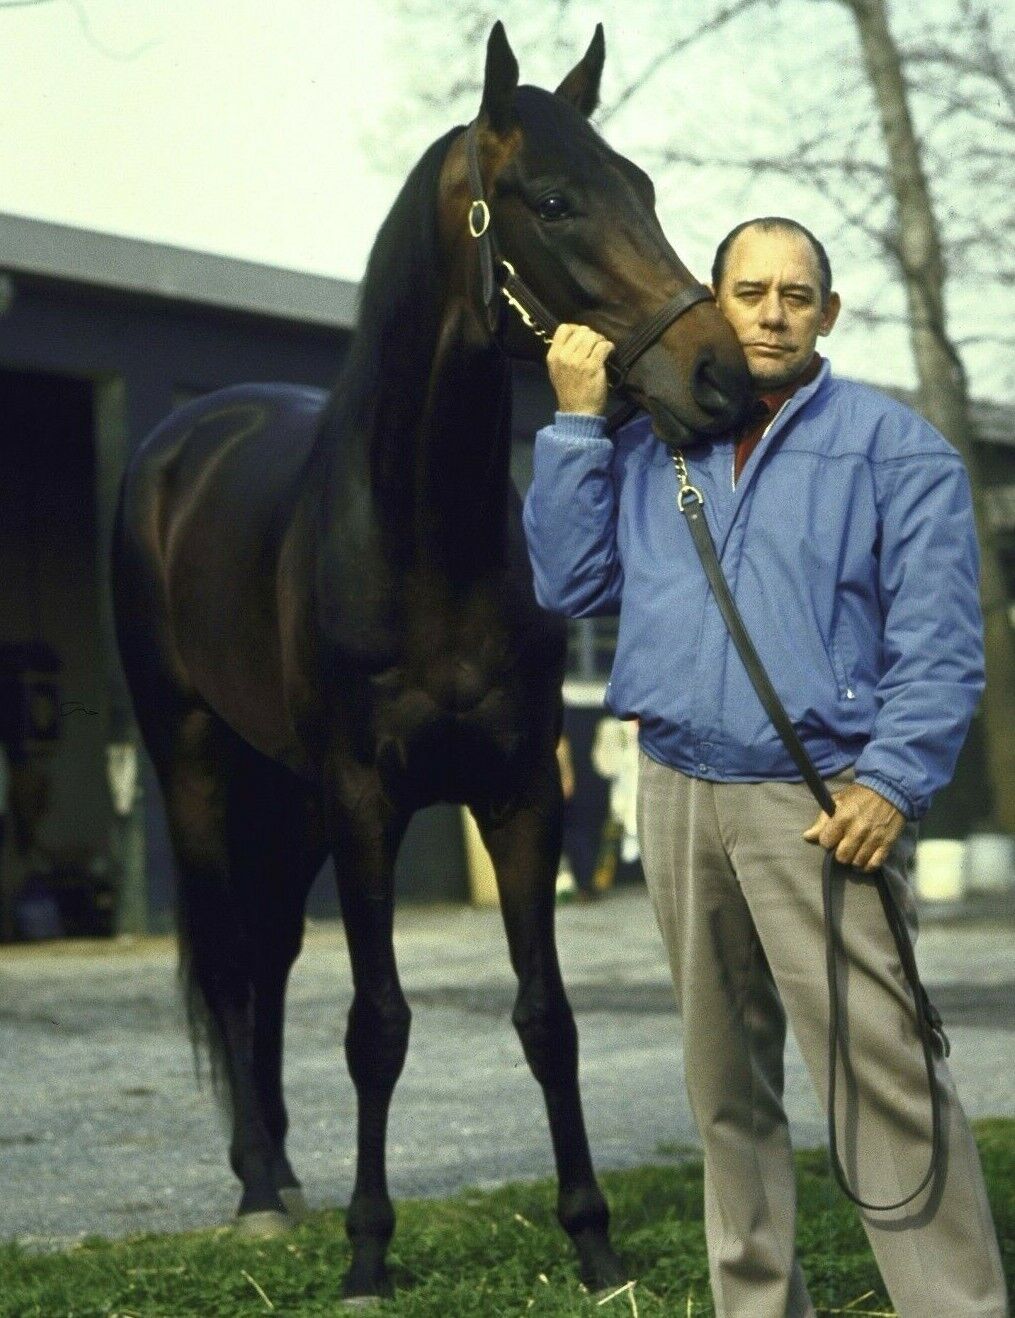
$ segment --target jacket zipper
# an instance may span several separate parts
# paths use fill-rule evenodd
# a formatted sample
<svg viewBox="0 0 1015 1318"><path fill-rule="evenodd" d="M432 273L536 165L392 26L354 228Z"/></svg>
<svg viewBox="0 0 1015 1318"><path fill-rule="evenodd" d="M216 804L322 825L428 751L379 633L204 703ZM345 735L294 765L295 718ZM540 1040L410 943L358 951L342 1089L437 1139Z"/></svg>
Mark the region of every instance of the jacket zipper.
<svg viewBox="0 0 1015 1318"><path fill-rule="evenodd" d="M782 412L792 400L793 395L791 398L784 401L763 431L759 440L759 445L764 441L772 427L775 424ZM735 491L736 485L736 444L734 444L733 453L731 461L731 490Z"/></svg>
<svg viewBox="0 0 1015 1318"><path fill-rule="evenodd" d="M830 658L840 697L850 701L855 700L855 694L849 682L846 671L833 639L829 643ZM758 444L763 442L771 429L787 406L792 401L792 397L784 401L763 431ZM731 490L735 492L736 484L736 445L734 445L731 461Z"/></svg>

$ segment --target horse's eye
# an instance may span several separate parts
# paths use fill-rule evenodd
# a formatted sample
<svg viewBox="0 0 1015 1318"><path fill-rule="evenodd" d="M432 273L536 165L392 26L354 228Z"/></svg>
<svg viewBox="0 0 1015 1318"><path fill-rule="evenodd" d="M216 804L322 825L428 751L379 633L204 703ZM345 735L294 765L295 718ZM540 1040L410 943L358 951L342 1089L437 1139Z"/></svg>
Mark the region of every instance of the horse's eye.
<svg viewBox="0 0 1015 1318"><path fill-rule="evenodd" d="M570 213L570 208L566 199L560 194L549 194L538 203L538 212L541 219L551 221L566 218Z"/></svg>

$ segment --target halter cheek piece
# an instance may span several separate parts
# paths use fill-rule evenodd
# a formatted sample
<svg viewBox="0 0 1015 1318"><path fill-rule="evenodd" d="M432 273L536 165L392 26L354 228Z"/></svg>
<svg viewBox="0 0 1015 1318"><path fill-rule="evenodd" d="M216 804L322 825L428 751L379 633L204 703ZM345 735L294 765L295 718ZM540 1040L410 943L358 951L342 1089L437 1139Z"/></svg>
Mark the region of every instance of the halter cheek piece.
<svg viewBox="0 0 1015 1318"><path fill-rule="evenodd" d="M466 147L468 175L471 197L468 220L470 234L478 241L483 302L489 331L495 334L499 324L499 292L537 337L549 344L560 323L517 274L513 265L499 254L492 231L490 207L485 199L479 165L477 121L473 121L467 130ZM610 384L616 391L623 388L630 368L662 335L668 327L693 306L713 298L711 292L702 284L694 283L664 303L655 314L612 352L605 365Z"/></svg>

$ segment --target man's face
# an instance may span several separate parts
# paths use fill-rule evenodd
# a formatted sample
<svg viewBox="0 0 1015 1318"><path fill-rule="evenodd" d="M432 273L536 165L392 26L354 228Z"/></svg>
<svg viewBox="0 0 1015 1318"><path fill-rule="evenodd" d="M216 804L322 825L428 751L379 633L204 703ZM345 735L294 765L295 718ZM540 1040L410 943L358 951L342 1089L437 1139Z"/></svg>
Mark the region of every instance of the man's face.
<svg viewBox="0 0 1015 1318"><path fill-rule="evenodd" d="M839 296L833 292L822 307L818 262L809 240L793 230L751 228L739 234L729 250L720 287L716 291L717 301L741 343L754 381L760 392L776 390L793 382L808 366L814 354L817 337L829 334L839 311Z"/></svg>

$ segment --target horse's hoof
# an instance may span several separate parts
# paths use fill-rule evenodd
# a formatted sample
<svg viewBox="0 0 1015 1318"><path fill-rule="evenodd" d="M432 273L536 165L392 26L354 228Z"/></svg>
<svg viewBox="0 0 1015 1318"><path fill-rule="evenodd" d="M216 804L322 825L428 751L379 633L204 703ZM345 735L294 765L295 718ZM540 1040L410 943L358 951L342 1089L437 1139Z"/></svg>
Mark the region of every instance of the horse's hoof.
<svg viewBox="0 0 1015 1318"><path fill-rule="evenodd" d="M288 1214L272 1210L248 1212L237 1216L234 1223L234 1230L237 1235L247 1238L263 1239L281 1236L287 1234L291 1228L292 1222Z"/></svg>
<svg viewBox="0 0 1015 1318"><path fill-rule="evenodd" d="M590 1298L598 1305L602 1305L613 1299L617 1298L626 1293L632 1293L637 1283L633 1279L619 1284L610 1284L590 1292Z"/></svg>
<svg viewBox="0 0 1015 1318"><path fill-rule="evenodd" d="M605 1295L622 1290L630 1282L627 1270L607 1238L596 1234L583 1232L573 1237L579 1256L579 1276L586 1289L600 1300Z"/></svg>
<svg viewBox="0 0 1015 1318"><path fill-rule="evenodd" d="M283 1187L278 1190L279 1196L283 1203L288 1214L294 1222L304 1221L309 1215L309 1208L305 1199L302 1188L296 1185Z"/></svg>

